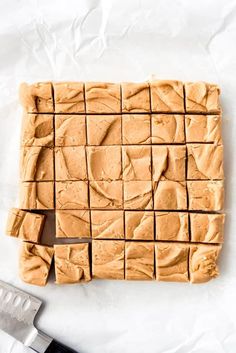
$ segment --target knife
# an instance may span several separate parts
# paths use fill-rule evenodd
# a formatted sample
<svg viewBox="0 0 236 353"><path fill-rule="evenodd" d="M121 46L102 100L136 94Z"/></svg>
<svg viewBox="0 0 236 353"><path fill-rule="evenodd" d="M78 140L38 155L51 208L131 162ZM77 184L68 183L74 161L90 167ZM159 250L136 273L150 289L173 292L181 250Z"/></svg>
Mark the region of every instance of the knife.
<svg viewBox="0 0 236 353"><path fill-rule="evenodd" d="M37 298L30 295L0 280L0 329L32 349L36 352L41 353L79 353L58 342L49 336L38 330L34 325L34 319L40 308L42 301Z"/></svg>

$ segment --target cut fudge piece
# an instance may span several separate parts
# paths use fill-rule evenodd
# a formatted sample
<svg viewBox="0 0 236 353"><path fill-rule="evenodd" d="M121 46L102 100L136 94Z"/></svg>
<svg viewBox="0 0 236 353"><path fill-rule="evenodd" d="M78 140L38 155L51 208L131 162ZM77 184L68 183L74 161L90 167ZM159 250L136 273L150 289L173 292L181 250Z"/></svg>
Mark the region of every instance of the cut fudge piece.
<svg viewBox="0 0 236 353"><path fill-rule="evenodd" d="M85 84L86 109L87 113L95 113L99 114L108 113L121 113L121 92L120 85L115 83L95 82L89 82Z"/></svg>
<svg viewBox="0 0 236 353"><path fill-rule="evenodd" d="M125 235L126 239L149 240L154 240L154 212L150 211L126 211L125 214Z"/></svg>
<svg viewBox="0 0 236 353"><path fill-rule="evenodd" d="M46 146L50 147L53 146L54 133L53 126L53 115L49 114L48 115L44 114L30 114L24 113L22 121L21 138L21 146Z"/></svg>
<svg viewBox="0 0 236 353"><path fill-rule="evenodd" d="M59 82L53 84L54 91L55 107L55 112L58 113L85 113L85 109L84 88L84 84L80 82Z"/></svg>
<svg viewBox="0 0 236 353"><path fill-rule="evenodd" d="M44 215L33 213L28 212L15 208L14 208L9 211L6 229L6 234L14 237L18 237L25 240L37 243L39 241L44 223L45 219Z"/></svg>
<svg viewBox="0 0 236 353"><path fill-rule="evenodd" d="M82 146L86 144L86 124L85 120L86 120L84 115L55 115L55 145L60 147L69 146L78 146L82 145Z"/></svg>
<svg viewBox="0 0 236 353"><path fill-rule="evenodd" d="M72 244L54 245L55 253L55 266L56 284L70 284L83 282L87 282L91 280L90 268L89 253L89 243L80 243L78 244Z"/></svg>
<svg viewBox="0 0 236 353"><path fill-rule="evenodd" d="M154 209L159 210L186 210L187 208L187 195L186 184L185 182L167 181L161 181L157 182L154 182Z"/></svg>
<svg viewBox="0 0 236 353"><path fill-rule="evenodd" d="M20 177L22 181L53 181L54 179L53 153L53 149L45 147L22 147L20 155Z"/></svg>
<svg viewBox="0 0 236 353"><path fill-rule="evenodd" d="M54 183L52 182L23 182L20 186L20 208L25 209L54 209Z"/></svg>
<svg viewBox="0 0 236 353"><path fill-rule="evenodd" d="M97 147L87 147L87 156L88 170L89 180L120 180L122 175L121 156L121 146L99 146Z"/></svg>
<svg viewBox="0 0 236 353"><path fill-rule="evenodd" d="M151 120L150 115L146 114L128 114L126 115L122 115L122 128L123 144L150 144L151 140Z"/></svg>
<svg viewBox="0 0 236 353"><path fill-rule="evenodd" d="M123 146L122 148L123 174L123 179L127 181L135 180L139 180L143 181L147 180L151 180L151 146Z"/></svg>
<svg viewBox="0 0 236 353"><path fill-rule="evenodd" d="M185 104L187 113L220 113L221 111L219 100L220 90L218 86L214 84L210 84L205 82L189 82L185 84Z"/></svg>
<svg viewBox="0 0 236 353"><path fill-rule="evenodd" d="M186 172L185 168L186 160L186 146L174 146L168 145L170 146L152 146L152 166L153 180L156 181L163 180L184 181L186 178Z"/></svg>
<svg viewBox="0 0 236 353"><path fill-rule="evenodd" d="M150 82L151 98L151 106L152 112L163 113L165 112L184 113L184 96L183 83L179 81L163 80L154 81Z"/></svg>
<svg viewBox="0 0 236 353"><path fill-rule="evenodd" d="M92 245L92 274L93 278L106 279L124 279L124 244L125 244L123 240L93 240Z"/></svg>
<svg viewBox="0 0 236 353"><path fill-rule="evenodd" d="M85 210L57 210L56 213L56 237L59 238L85 238L90 237L90 220L89 211Z"/></svg>
<svg viewBox="0 0 236 353"><path fill-rule="evenodd" d="M19 265L19 273L20 277L24 282L35 285L41 286L45 286L47 282L48 277L54 253L54 249L50 247L34 244L23 242L21 247Z"/></svg>
<svg viewBox="0 0 236 353"><path fill-rule="evenodd" d="M121 145L121 115L87 115L87 123L88 145Z"/></svg>
<svg viewBox="0 0 236 353"><path fill-rule="evenodd" d="M152 144L180 143L184 143L185 141L184 116L175 114L152 114Z"/></svg>
<svg viewBox="0 0 236 353"><path fill-rule="evenodd" d="M150 242L125 242L125 280L154 280L154 243Z"/></svg>
<svg viewBox="0 0 236 353"><path fill-rule="evenodd" d="M187 184L189 203L189 210L210 211L219 211L223 209L224 197L224 192L223 181L188 181Z"/></svg>
<svg viewBox="0 0 236 353"><path fill-rule="evenodd" d="M122 83L121 88L122 86L122 112L150 112L151 109L150 104L150 99L149 84L145 82L143 83Z"/></svg>
<svg viewBox="0 0 236 353"><path fill-rule="evenodd" d="M189 246L185 244L169 243L159 243L161 242L155 244L156 269L156 279L160 281L168 281L185 282L189 282L188 270L188 266Z"/></svg>
<svg viewBox="0 0 236 353"><path fill-rule="evenodd" d="M104 238L120 239L124 238L124 218L123 211L118 211L114 210L108 211L101 210L97 210L95 211L91 211L92 236L94 238L99 238L103 239Z"/></svg>
<svg viewBox="0 0 236 353"><path fill-rule="evenodd" d="M189 241L189 234L188 227L189 223L188 218L188 213L184 212L155 212L156 230L156 240L169 241Z"/></svg>
<svg viewBox="0 0 236 353"><path fill-rule="evenodd" d="M152 182L150 181L125 181L124 184L124 208L127 209L153 209L152 187Z"/></svg>
<svg viewBox="0 0 236 353"><path fill-rule="evenodd" d="M52 113L54 110L53 105L53 101L52 84L49 82L41 82L33 84L30 85L26 83L22 83L20 86L19 93L21 103L25 111L29 113Z"/></svg>
<svg viewBox="0 0 236 353"><path fill-rule="evenodd" d="M217 264L217 260L221 249L221 245L214 245L201 244L197 245L191 245L190 250L189 268L190 276L190 281L193 283L202 283L207 282L212 279L219 275Z"/></svg>
<svg viewBox="0 0 236 353"><path fill-rule="evenodd" d="M119 209L123 208L123 182L121 181L92 181L88 184L90 184L90 208L107 209Z"/></svg>
<svg viewBox="0 0 236 353"><path fill-rule="evenodd" d="M223 179L224 175L223 166L223 145L207 144L190 144L187 146L188 156L188 161L187 178L191 180L206 179L210 179L217 180Z"/></svg>
<svg viewBox="0 0 236 353"><path fill-rule="evenodd" d="M84 146L78 146L76 147L56 147L54 151L55 151L55 174L56 180L87 180L86 154Z"/></svg>
<svg viewBox="0 0 236 353"><path fill-rule="evenodd" d="M220 144L222 143L221 129L222 119L220 115L185 115L186 142L189 143L208 142Z"/></svg>
<svg viewBox="0 0 236 353"><path fill-rule="evenodd" d="M60 182L56 182L56 208L59 209L84 209L88 208L88 185L87 181L64 181Z"/></svg>
<svg viewBox="0 0 236 353"><path fill-rule="evenodd" d="M191 213L190 215L191 237L191 241L195 242L218 243L223 243L224 237L224 228L225 214L207 214L195 213Z"/></svg>

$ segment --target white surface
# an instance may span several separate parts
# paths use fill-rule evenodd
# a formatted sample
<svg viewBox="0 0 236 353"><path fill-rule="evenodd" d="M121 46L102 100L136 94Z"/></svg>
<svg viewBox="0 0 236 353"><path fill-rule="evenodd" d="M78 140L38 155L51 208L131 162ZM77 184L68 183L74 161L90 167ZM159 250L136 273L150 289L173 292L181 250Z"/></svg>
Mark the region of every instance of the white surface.
<svg viewBox="0 0 236 353"><path fill-rule="evenodd" d="M0 184L0 278L25 289L43 299L46 305L38 324L40 328L83 353L232 353L236 352L236 262L236 226L235 221L236 209L234 199L236 195L235 143L236 113L236 1L198 0L108 1L55 1L2 0L0 4ZM226 241L221 258L221 277L209 284L196 286L185 284L116 282L112 281L94 281L87 285L59 287L51 282L45 289L23 285L17 276L18 241L3 236L7 210L16 204L18 173L18 153L20 118L21 113L17 96L18 84L22 81L53 80L145 80L152 75L161 78L173 78L185 80L202 80L216 82L221 86L224 115L225 167L226 175ZM24 353L29 351L4 334L0 332L0 353Z"/></svg>

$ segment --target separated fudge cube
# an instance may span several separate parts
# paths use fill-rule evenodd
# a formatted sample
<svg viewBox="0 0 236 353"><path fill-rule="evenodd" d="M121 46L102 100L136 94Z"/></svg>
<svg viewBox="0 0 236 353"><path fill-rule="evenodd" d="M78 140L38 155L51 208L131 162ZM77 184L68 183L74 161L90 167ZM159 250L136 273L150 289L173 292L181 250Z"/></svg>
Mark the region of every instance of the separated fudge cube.
<svg viewBox="0 0 236 353"><path fill-rule="evenodd" d="M101 114L108 113L106 114L113 113L121 113L121 92L120 85L115 83L95 82L89 82L85 84L86 109L86 113L94 113Z"/></svg>
<svg viewBox="0 0 236 353"><path fill-rule="evenodd" d="M55 145L60 147L71 146L84 146L86 143L86 120L84 115L55 115Z"/></svg>
<svg viewBox="0 0 236 353"><path fill-rule="evenodd" d="M154 81L150 82L151 98L151 106L152 112L162 113L169 112L180 113L184 113L184 96L183 83L179 81L163 80Z"/></svg>
<svg viewBox="0 0 236 353"><path fill-rule="evenodd" d="M210 211L219 211L223 209L224 197L224 192L223 181L188 181L187 184L189 203L189 210Z"/></svg>
<svg viewBox="0 0 236 353"><path fill-rule="evenodd" d="M150 95L149 84L145 82L143 83L122 83L122 112L150 112L151 109L150 104Z"/></svg>
<svg viewBox="0 0 236 353"><path fill-rule="evenodd" d="M185 244L171 243L162 243L160 242L155 244L156 273L156 279L160 281L168 281L185 282L189 282L188 269L189 246Z"/></svg>
<svg viewBox="0 0 236 353"><path fill-rule="evenodd" d="M191 241L195 242L218 243L223 243L224 237L224 228L225 214L210 214L194 213L190 213Z"/></svg>
<svg viewBox="0 0 236 353"><path fill-rule="evenodd" d="M150 211L126 211L125 214L125 235L126 239L145 240L154 240L154 212Z"/></svg>
<svg viewBox="0 0 236 353"><path fill-rule="evenodd" d="M89 243L80 243L78 244L72 244L54 245L55 253L55 264L56 284L70 284L83 282L87 282L91 280L90 268L89 253Z"/></svg>
<svg viewBox="0 0 236 353"><path fill-rule="evenodd" d="M206 179L211 179L216 180L223 179L224 175L223 166L223 145L207 144L190 144L187 146L188 156L188 163L187 178L191 180Z"/></svg>
<svg viewBox="0 0 236 353"><path fill-rule="evenodd" d="M34 244L23 242L21 248L20 252L19 267L19 273L21 280L29 284L41 286L45 286L47 282L52 261L54 253L54 249L50 247Z"/></svg>
<svg viewBox="0 0 236 353"><path fill-rule="evenodd" d="M121 181L90 181L89 185L90 189L90 208L107 209L119 209L123 208L123 182Z"/></svg>
<svg viewBox="0 0 236 353"><path fill-rule="evenodd" d="M154 243L150 242L125 242L125 280L154 280Z"/></svg>
<svg viewBox="0 0 236 353"><path fill-rule="evenodd" d="M121 145L121 115L88 115L86 119L87 119L87 125L88 145Z"/></svg>
<svg viewBox="0 0 236 353"><path fill-rule="evenodd" d="M156 181L163 180L184 181L186 178L186 172L185 168L186 162L186 146L172 146L152 146L152 166L153 180Z"/></svg>
<svg viewBox="0 0 236 353"><path fill-rule="evenodd" d="M220 90L218 86L214 84L210 84L205 82L189 82L185 84L185 104L187 113L219 113L221 112L219 100Z"/></svg>
<svg viewBox="0 0 236 353"><path fill-rule="evenodd" d="M21 103L25 111L29 113L50 113L54 112L53 101L53 97L52 86L51 82L41 82L30 85L26 83L22 83L20 86L19 93Z"/></svg>
<svg viewBox="0 0 236 353"><path fill-rule="evenodd" d="M23 182L20 186L20 208L25 209L54 209L54 183L52 182Z"/></svg>
<svg viewBox="0 0 236 353"><path fill-rule="evenodd" d="M100 146L96 147L87 147L87 156L88 170L89 180L98 180L96 181L103 180L120 180L122 176L121 155L121 146Z"/></svg>
<svg viewBox="0 0 236 353"><path fill-rule="evenodd" d="M121 240L93 240L92 245L92 274L93 278L104 279L124 279L124 249L125 243Z"/></svg>
<svg viewBox="0 0 236 353"><path fill-rule="evenodd" d="M139 209L143 210L145 209L149 210L153 209L152 187L152 182L150 181L125 181L124 184L124 208L127 209Z"/></svg>
<svg viewBox="0 0 236 353"><path fill-rule="evenodd" d="M122 115L122 130L123 144L127 145L132 144L150 144L151 140L151 120L150 115L146 114L128 114L126 115Z"/></svg>
<svg viewBox="0 0 236 353"><path fill-rule="evenodd" d="M6 234L10 236L17 237L19 236L20 229L23 221L26 214L26 211L21 210L16 208L13 208L9 210L7 222L6 229Z"/></svg>
<svg viewBox="0 0 236 353"><path fill-rule="evenodd" d="M30 114L24 113L22 121L21 138L21 146L46 146L50 147L53 146L54 135L53 122L53 115L49 114L48 115L44 114Z"/></svg>
<svg viewBox="0 0 236 353"><path fill-rule="evenodd" d="M108 238L115 239L120 239L124 238L124 218L123 211L119 211L113 210L110 211L106 210L107 211L101 210L97 210L95 211L91 211L92 238L99 238L104 239Z"/></svg>
<svg viewBox="0 0 236 353"><path fill-rule="evenodd" d="M55 151L55 172L56 180L86 180L87 178L86 154L84 146L79 146L75 147L56 147L54 151Z"/></svg>
<svg viewBox="0 0 236 353"><path fill-rule="evenodd" d="M22 181L54 181L53 149L49 148L41 147L22 147L20 155L20 177Z"/></svg>
<svg viewBox="0 0 236 353"><path fill-rule="evenodd" d="M189 230L188 232L189 222L188 213L184 212L155 212L156 230L156 240L169 241L189 241Z"/></svg>
<svg viewBox="0 0 236 353"><path fill-rule="evenodd" d="M219 272L217 264L218 257L221 249L221 245L215 245L200 244L196 245L191 245L190 250L189 268L190 278L191 283L202 283L207 282L212 279L218 276Z"/></svg>
<svg viewBox="0 0 236 353"><path fill-rule="evenodd" d="M154 209L159 210L186 210L187 208L187 197L186 182L168 181L164 181L154 182Z"/></svg>
<svg viewBox="0 0 236 353"><path fill-rule="evenodd" d="M84 88L84 84L80 82L59 82L53 84L54 91L55 107L55 112L58 113L85 113L85 107Z"/></svg>
<svg viewBox="0 0 236 353"><path fill-rule="evenodd" d="M60 181L56 182L56 208L59 209L67 209L71 210L82 209L87 209L88 207L88 185L87 181L63 181L59 182Z"/></svg>
<svg viewBox="0 0 236 353"><path fill-rule="evenodd" d="M90 218L89 211L85 210L57 210L56 213L56 237L59 238L86 238L90 237Z"/></svg>
<svg viewBox="0 0 236 353"><path fill-rule="evenodd" d="M221 129L222 119L220 115L186 115L185 117L186 143L194 143L203 142L221 144L222 142Z"/></svg>
<svg viewBox="0 0 236 353"><path fill-rule="evenodd" d="M127 181L132 180L139 180L143 181L147 180L151 180L151 146L123 146L122 149L123 157L122 155L123 167L123 179Z"/></svg>
<svg viewBox="0 0 236 353"><path fill-rule="evenodd" d="M151 120L152 122L152 144L160 144L185 143L185 136L184 117L183 115L173 114L152 114Z"/></svg>

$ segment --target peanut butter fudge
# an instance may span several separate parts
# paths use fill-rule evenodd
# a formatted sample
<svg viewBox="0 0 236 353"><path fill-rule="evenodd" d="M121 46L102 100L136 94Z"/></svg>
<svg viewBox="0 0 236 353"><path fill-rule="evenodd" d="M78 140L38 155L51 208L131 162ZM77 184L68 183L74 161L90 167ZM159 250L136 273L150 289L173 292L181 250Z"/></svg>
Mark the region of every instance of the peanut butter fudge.
<svg viewBox="0 0 236 353"><path fill-rule="evenodd" d="M87 125L88 145L107 145L105 146L112 145L120 145L122 137L121 134L121 115L87 115Z"/></svg>
<svg viewBox="0 0 236 353"><path fill-rule="evenodd" d="M125 242L125 279L130 280L154 280L154 243L150 242Z"/></svg>
<svg viewBox="0 0 236 353"><path fill-rule="evenodd" d="M188 269L188 261L189 247L187 244L169 243L160 243L155 244L156 271L156 279L160 281L168 281L185 282L189 282Z"/></svg>
<svg viewBox="0 0 236 353"><path fill-rule="evenodd" d="M86 145L86 124L84 115L55 115L55 145L60 147L71 146L82 146Z"/></svg>
<svg viewBox="0 0 236 353"><path fill-rule="evenodd" d="M85 107L84 88L84 84L81 82L60 82L58 83L54 83L53 86L54 91L55 109L55 113L85 113Z"/></svg>
<svg viewBox="0 0 236 353"><path fill-rule="evenodd" d="M150 82L151 98L151 108L152 112L163 113L167 112L180 113L185 113L184 106L184 96L183 83L179 81L163 80L158 80Z"/></svg>
<svg viewBox="0 0 236 353"><path fill-rule="evenodd" d="M124 145L135 144L150 144L151 140L151 119L150 115L146 114L128 114L126 115L122 115L122 133L123 143Z"/></svg>
<svg viewBox="0 0 236 353"><path fill-rule="evenodd" d="M123 207L123 185L122 181L90 181L89 185L90 191L90 205L91 209L95 208L106 209L122 209Z"/></svg>
<svg viewBox="0 0 236 353"><path fill-rule="evenodd" d="M122 112L150 112L151 110L150 99L149 84L147 83L122 83L121 87L122 89Z"/></svg>
<svg viewBox="0 0 236 353"><path fill-rule="evenodd" d="M189 203L189 210L206 211L221 211L223 208L224 198L224 194L223 181L188 181L187 184Z"/></svg>
<svg viewBox="0 0 236 353"><path fill-rule="evenodd" d="M165 241L189 241L189 233L188 229L189 225L188 212L155 212L156 232L156 240Z"/></svg>
<svg viewBox="0 0 236 353"><path fill-rule="evenodd" d="M56 208L59 209L74 209L72 210L81 209L87 209L88 207L88 183L85 181L63 181L59 182L60 181L56 182Z"/></svg>
<svg viewBox="0 0 236 353"><path fill-rule="evenodd" d="M92 277L100 279L124 279L124 249L125 245L124 241L120 240L93 240L92 245Z"/></svg>
<svg viewBox="0 0 236 353"><path fill-rule="evenodd" d="M154 240L154 212L150 211L126 211L125 214L125 235L126 239L141 240Z"/></svg>
<svg viewBox="0 0 236 353"><path fill-rule="evenodd" d="M154 182L154 209L159 210L187 210L187 196L186 183L184 182L169 181L165 180L165 181Z"/></svg>
<svg viewBox="0 0 236 353"><path fill-rule="evenodd" d="M142 210L146 209L149 210L153 209L152 185L152 181L125 181L124 184L124 208L127 209L133 209Z"/></svg>
<svg viewBox="0 0 236 353"><path fill-rule="evenodd" d="M104 239L108 238L115 239L120 239L124 238L124 218L123 211L110 210L93 210L95 211L91 211L91 215L92 237L95 238Z"/></svg>
<svg viewBox="0 0 236 353"><path fill-rule="evenodd" d="M56 237L59 238L86 238L90 237L90 220L89 211L87 210L57 210L56 213Z"/></svg>
<svg viewBox="0 0 236 353"><path fill-rule="evenodd" d="M222 119L220 115L185 115L186 142L189 143L207 142L211 143L222 144L222 140L221 129Z"/></svg>
<svg viewBox="0 0 236 353"><path fill-rule="evenodd" d="M53 124L53 115L49 114L48 115L44 114L32 114L24 113L22 121L21 138L21 146L46 146L50 147L53 146L54 133Z"/></svg>
<svg viewBox="0 0 236 353"><path fill-rule="evenodd" d="M224 228L225 214L210 214L194 213L190 213L191 239L192 242L215 243L223 243L224 239Z"/></svg>
<svg viewBox="0 0 236 353"><path fill-rule="evenodd" d="M40 82L34 84L28 85L27 83L23 83L20 85L19 94L21 103L24 109L28 113L54 113L53 100L52 84L49 82Z"/></svg>
<svg viewBox="0 0 236 353"><path fill-rule="evenodd" d="M183 115L173 114L153 114L151 119L152 123L152 144L164 144L181 143L185 143L185 136L184 117Z"/></svg>
<svg viewBox="0 0 236 353"><path fill-rule="evenodd" d="M139 180L143 181L147 180L151 180L151 146L123 146L122 150L123 156L122 154L123 168L123 179L127 181L135 180Z"/></svg>
<svg viewBox="0 0 236 353"><path fill-rule="evenodd" d="M218 276L219 272L217 264L217 260L221 249L221 245L214 245L200 244L195 246L193 245L190 246L190 264L189 262L190 281L193 283L203 283L208 281Z"/></svg>
<svg viewBox="0 0 236 353"><path fill-rule="evenodd" d="M54 252L53 248L45 246L28 243L24 242L21 247L19 265L19 274L21 279L26 283L41 286L45 286L47 282L48 277L52 261Z"/></svg>
<svg viewBox="0 0 236 353"><path fill-rule="evenodd" d="M52 182L24 182L20 184L20 208L25 209L54 209L54 183Z"/></svg>
<svg viewBox="0 0 236 353"><path fill-rule="evenodd" d="M78 244L72 244L54 245L55 253L55 264L56 284L70 284L83 282L87 282L91 280L90 268L89 255L89 243L80 243Z"/></svg>
<svg viewBox="0 0 236 353"><path fill-rule="evenodd" d="M55 176L56 180L62 181L69 180L87 180L87 171L85 146L78 146L76 147L57 147L54 149L55 155Z"/></svg>

